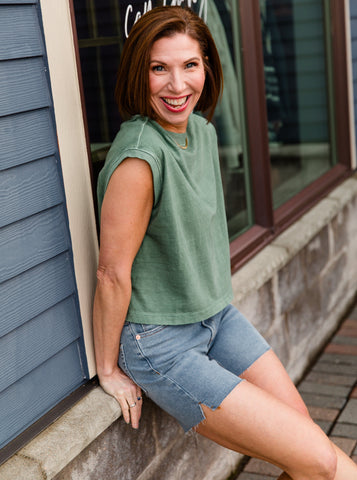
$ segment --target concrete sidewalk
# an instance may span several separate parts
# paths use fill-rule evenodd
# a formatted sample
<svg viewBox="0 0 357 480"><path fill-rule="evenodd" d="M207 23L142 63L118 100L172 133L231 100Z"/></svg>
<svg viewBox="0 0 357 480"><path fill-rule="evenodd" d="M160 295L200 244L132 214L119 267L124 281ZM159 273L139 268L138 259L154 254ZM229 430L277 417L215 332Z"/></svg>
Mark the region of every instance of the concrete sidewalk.
<svg viewBox="0 0 357 480"><path fill-rule="evenodd" d="M298 387L300 392L306 403L313 418L337 445L357 462L357 331L357 303L354 308L348 315L336 333ZM233 480L268 480L275 479L281 474L281 470L265 462L251 458Z"/></svg>

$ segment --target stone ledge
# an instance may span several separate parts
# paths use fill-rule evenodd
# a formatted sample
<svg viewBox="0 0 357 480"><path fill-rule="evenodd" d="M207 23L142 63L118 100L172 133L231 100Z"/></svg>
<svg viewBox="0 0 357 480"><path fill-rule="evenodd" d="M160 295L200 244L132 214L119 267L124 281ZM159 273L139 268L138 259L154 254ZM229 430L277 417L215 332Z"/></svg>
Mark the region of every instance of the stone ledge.
<svg viewBox="0 0 357 480"><path fill-rule="evenodd" d="M112 424L122 414L119 405L115 399L104 393L101 387L96 387L56 421L24 447L0 467L0 479L5 480L50 480L57 474L71 461L78 455L96 438Z"/></svg>

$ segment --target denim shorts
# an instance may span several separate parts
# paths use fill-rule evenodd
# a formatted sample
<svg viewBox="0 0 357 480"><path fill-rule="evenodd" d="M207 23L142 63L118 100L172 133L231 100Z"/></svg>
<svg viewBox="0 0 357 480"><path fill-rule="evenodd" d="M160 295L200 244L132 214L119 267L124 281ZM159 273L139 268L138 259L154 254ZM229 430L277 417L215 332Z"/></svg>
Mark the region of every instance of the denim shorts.
<svg viewBox="0 0 357 480"><path fill-rule="evenodd" d="M214 410L221 404L224 399L242 380L239 376L245 371L263 354L271 348L266 341L235 307L229 305L219 313L201 322L190 324L170 326L164 325L150 325L125 322L121 337L119 366L157 405L177 419L186 432L204 420L204 416L201 404L205 405Z"/></svg>

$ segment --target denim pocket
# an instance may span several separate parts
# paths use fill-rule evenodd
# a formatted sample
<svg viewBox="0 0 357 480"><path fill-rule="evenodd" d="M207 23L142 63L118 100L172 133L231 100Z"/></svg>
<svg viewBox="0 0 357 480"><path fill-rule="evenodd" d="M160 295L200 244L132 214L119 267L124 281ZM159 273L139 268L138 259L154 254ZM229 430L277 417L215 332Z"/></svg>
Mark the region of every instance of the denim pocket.
<svg viewBox="0 0 357 480"><path fill-rule="evenodd" d="M134 330L137 335L140 335L140 338L145 338L156 334L167 328L167 326L166 325L146 324L132 324Z"/></svg>

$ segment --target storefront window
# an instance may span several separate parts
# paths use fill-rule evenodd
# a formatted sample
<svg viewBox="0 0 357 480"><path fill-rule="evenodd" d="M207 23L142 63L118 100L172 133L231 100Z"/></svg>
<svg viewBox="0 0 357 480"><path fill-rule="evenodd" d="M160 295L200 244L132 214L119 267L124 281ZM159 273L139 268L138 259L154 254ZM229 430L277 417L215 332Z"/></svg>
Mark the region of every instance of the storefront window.
<svg viewBox="0 0 357 480"><path fill-rule="evenodd" d="M94 177L95 181L121 123L114 97L117 70L123 45L134 23L147 11L157 6L166 5L189 6L199 14L208 25L216 42L223 68L225 89L213 119L218 134L219 152L231 248L232 270L237 268L301 215L351 171L347 86L347 68L345 34L345 11L339 0L129 0L71 0L75 14L83 88Z"/></svg>
<svg viewBox="0 0 357 480"><path fill-rule="evenodd" d="M327 57L324 6L323 0L260 0L261 28L264 64L265 87L268 122L267 126L271 167L271 177L274 209L280 206L330 169L335 164L331 139Z"/></svg>
<svg viewBox="0 0 357 480"><path fill-rule="evenodd" d="M167 2L161 2L98 0L74 0L74 4L89 134L93 165L94 177L96 178L112 141L120 126L121 122L114 99L114 91L117 69L123 44L135 20L149 9ZM220 55L224 72L225 89L222 100L217 109L213 121L216 127L219 140L219 150L226 204L227 215L230 237L234 237L253 224L252 209L247 192L249 188L249 173L247 156L244 152L244 135L242 135L242 114L241 87L238 82L239 74L238 43L239 39L236 2L217 0L194 0L185 2L175 2L185 6L191 6L207 23L215 39Z"/></svg>

